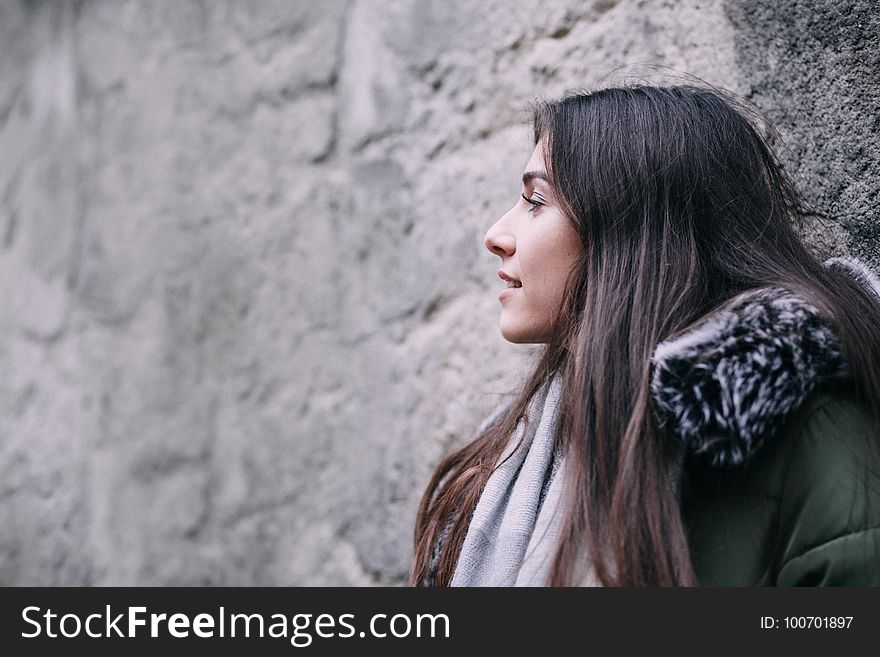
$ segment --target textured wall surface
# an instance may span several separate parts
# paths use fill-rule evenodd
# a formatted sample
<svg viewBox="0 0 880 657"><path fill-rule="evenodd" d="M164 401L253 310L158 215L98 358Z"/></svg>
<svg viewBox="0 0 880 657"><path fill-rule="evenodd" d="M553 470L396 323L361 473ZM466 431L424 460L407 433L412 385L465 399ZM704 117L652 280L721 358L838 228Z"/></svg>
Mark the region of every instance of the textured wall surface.
<svg viewBox="0 0 880 657"><path fill-rule="evenodd" d="M144 1L29 2L0 0L0 466L0 585L399 584L406 579L416 504L433 466L450 447L463 443L501 394L515 386L534 351L504 342L498 331L498 260L481 246L485 230L517 199L519 174L531 151L526 102L597 82L621 65L652 61L743 93L777 122L790 149L784 157L811 199L833 219L809 236L823 254L851 252L877 263L880 141L880 20L870 1L525 0L520 2L356 0L246 2Z"/></svg>

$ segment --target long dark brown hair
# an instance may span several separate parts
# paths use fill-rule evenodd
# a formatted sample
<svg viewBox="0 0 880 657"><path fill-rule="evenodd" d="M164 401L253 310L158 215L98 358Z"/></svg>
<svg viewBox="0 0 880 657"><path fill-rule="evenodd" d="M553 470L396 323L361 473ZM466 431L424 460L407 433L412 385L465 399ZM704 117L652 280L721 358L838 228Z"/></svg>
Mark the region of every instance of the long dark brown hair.
<svg viewBox="0 0 880 657"><path fill-rule="evenodd" d="M525 384L499 418L474 440L441 460L421 499L414 534L413 586L426 583L431 550L449 522L432 585L449 585L477 499L519 421L528 422L527 406L548 376L560 371L565 381L557 436L565 453L568 479L563 526L550 577L550 585L570 585L583 558L589 559L604 586L685 586L697 584L679 501L683 456L675 441L664 439L654 422L649 391L650 357L658 342L693 325L738 293L770 285L786 288L813 304L830 322L854 371L856 397L880 428L880 304L850 277L825 267L802 241L807 218L828 218L809 207L773 151L780 135L747 103L726 90L689 85L656 86L642 84L571 93L556 101L538 100L533 105L534 144L542 144L551 186L580 236L583 252L566 286L562 308Z"/></svg>

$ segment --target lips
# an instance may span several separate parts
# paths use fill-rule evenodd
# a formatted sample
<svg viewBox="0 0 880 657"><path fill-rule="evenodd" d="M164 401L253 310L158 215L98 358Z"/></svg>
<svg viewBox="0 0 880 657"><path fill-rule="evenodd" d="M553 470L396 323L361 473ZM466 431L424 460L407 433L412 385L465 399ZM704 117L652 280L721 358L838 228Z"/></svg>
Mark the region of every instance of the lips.
<svg viewBox="0 0 880 657"><path fill-rule="evenodd" d="M500 278L508 283L508 288L517 288L522 287L521 281L501 270L498 273Z"/></svg>
<svg viewBox="0 0 880 657"><path fill-rule="evenodd" d="M508 296L516 295L519 288L509 287L504 289L499 293L498 297L499 301L504 301Z"/></svg>
<svg viewBox="0 0 880 657"><path fill-rule="evenodd" d="M518 289L522 287L521 281L501 270L497 273L501 279L507 282L507 288L501 291L499 295L499 301L503 301L507 297L515 293L514 290Z"/></svg>

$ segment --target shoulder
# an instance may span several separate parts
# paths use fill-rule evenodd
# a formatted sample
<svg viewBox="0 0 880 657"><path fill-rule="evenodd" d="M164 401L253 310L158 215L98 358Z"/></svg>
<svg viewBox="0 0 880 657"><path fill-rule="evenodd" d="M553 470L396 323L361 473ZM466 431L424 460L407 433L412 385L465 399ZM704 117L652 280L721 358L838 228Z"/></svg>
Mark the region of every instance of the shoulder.
<svg viewBox="0 0 880 657"><path fill-rule="evenodd" d="M795 414L783 429L780 442L786 451L779 493L778 531L780 542L777 582L781 585L839 585L880 584L880 434L867 411L846 395L825 391L815 394L800 412Z"/></svg>
<svg viewBox="0 0 880 657"><path fill-rule="evenodd" d="M688 532L693 562L704 585L880 585L880 438L869 414L845 394L815 390L749 460L734 467L718 468L695 462L686 470L682 490L682 509Z"/></svg>
<svg viewBox="0 0 880 657"><path fill-rule="evenodd" d="M833 483L837 477L866 463L872 436L869 415L846 395L822 389L814 391L771 432L762 438L761 446L739 462L718 464L692 454L685 464L683 498L695 498L737 496L762 497L779 502L784 494L791 496L807 490L814 490L823 483ZM874 444L880 441L875 435Z"/></svg>
<svg viewBox="0 0 880 657"><path fill-rule="evenodd" d="M867 463L866 459L870 459L880 437L867 409L855 401L851 395L829 390L820 390L810 396L802 409L795 413L782 430L781 440L790 444L791 467L807 467L806 475L812 474L824 478L842 468L849 472L853 467ZM821 463L822 467L815 471L808 467L817 468Z"/></svg>

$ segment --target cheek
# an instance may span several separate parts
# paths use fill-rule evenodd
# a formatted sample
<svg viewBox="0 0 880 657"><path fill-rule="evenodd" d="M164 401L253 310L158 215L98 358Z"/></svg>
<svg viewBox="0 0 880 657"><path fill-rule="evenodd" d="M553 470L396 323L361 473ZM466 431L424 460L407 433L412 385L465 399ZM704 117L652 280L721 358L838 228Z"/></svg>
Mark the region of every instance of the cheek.
<svg viewBox="0 0 880 657"><path fill-rule="evenodd" d="M540 286L546 291L554 289L562 283L573 261L573 257L568 244L557 240L544 240L535 245L536 247L531 253L526 265L532 281L536 286Z"/></svg>
<svg viewBox="0 0 880 657"><path fill-rule="evenodd" d="M547 257L534 264L535 274L535 288L534 292L540 295L542 304L551 304L555 313L563 297L564 289L576 260L578 252L568 244L560 244L556 242L545 253Z"/></svg>
<svg viewBox="0 0 880 657"><path fill-rule="evenodd" d="M546 321L549 316L557 312L559 301L562 295L562 278L555 263L548 260L541 260L534 263L528 271L529 275L528 283L523 288L524 295L522 299L529 312L530 316Z"/></svg>

